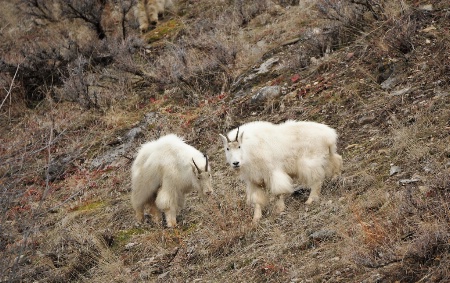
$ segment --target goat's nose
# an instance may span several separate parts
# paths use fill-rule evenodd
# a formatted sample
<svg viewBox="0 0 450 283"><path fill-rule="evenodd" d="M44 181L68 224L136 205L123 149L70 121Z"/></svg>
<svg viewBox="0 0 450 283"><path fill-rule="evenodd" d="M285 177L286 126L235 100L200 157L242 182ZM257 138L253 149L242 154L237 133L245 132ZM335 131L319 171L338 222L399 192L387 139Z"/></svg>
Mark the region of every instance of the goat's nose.
<svg viewBox="0 0 450 283"><path fill-rule="evenodd" d="M238 166L239 164L239 162L237 161L235 162L233 162L234 167L235 166Z"/></svg>

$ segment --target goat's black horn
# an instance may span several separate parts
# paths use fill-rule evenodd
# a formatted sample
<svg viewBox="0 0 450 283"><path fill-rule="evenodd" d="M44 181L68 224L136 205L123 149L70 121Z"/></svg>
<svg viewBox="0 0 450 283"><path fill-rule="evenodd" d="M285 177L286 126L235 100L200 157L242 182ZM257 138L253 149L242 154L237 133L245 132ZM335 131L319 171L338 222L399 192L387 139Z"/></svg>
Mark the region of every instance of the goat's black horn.
<svg viewBox="0 0 450 283"><path fill-rule="evenodd" d="M208 158L206 154L204 154L205 160L206 158L205 172L209 171L208 170Z"/></svg>
<svg viewBox="0 0 450 283"><path fill-rule="evenodd" d="M239 128L238 126L235 140L236 142L238 139L239 132Z"/></svg>
<svg viewBox="0 0 450 283"><path fill-rule="evenodd" d="M197 169L200 174L201 172L199 168L195 162L193 158L192 159L192 160L194 164L194 165Z"/></svg>

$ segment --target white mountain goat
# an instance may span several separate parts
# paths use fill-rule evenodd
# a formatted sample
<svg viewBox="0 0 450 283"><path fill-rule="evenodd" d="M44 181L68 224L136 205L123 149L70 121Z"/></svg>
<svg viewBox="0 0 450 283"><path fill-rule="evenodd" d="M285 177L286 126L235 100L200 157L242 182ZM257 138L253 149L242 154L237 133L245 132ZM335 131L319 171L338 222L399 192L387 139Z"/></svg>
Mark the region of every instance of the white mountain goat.
<svg viewBox="0 0 450 283"><path fill-rule="evenodd" d="M135 14L138 20L140 26L140 30L142 33L146 32L151 24L155 26L158 22L158 18L160 14L163 14L166 9L173 8L173 0L138 0L135 9Z"/></svg>
<svg viewBox="0 0 450 283"><path fill-rule="evenodd" d="M212 193L211 176L211 170L209 165L207 156L202 153L193 147L187 144L180 138L173 134L169 134L154 141L143 144L139 151L137 156L133 163L131 172L132 182L131 202L136 214L137 221L143 222L144 218L144 208L149 205L149 211L155 223L160 223L161 219L161 211L165 214L168 228L176 226L176 217L179 212L184 206L185 195L193 190L197 190L201 196Z"/></svg>
<svg viewBox="0 0 450 283"><path fill-rule="evenodd" d="M314 122L298 121L289 121L276 125L269 122L258 121L245 124L229 132L226 136L220 135L223 142L227 161L233 169L239 170L240 177L246 184L247 203L254 205L254 212L253 223L257 223L262 216L262 209L268 202L264 187L279 198L276 203L276 213L284 212L285 206L284 199L286 195L294 192L293 177L301 185L312 188L306 204L318 201L322 184L325 178L339 175L342 167L342 158L337 152L337 136L336 131L326 125Z"/></svg>

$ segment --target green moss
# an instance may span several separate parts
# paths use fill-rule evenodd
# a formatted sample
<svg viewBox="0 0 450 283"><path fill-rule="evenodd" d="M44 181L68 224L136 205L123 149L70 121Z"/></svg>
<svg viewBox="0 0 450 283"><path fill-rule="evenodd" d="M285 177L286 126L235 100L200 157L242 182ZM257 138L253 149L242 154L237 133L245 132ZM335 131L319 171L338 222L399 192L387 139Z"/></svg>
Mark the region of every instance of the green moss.
<svg viewBox="0 0 450 283"><path fill-rule="evenodd" d="M188 235L192 233L197 227L197 225L195 223L191 223L193 224L183 227L182 229L185 235Z"/></svg>
<svg viewBox="0 0 450 283"><path fill-rule="evenodd" d="M106 205L107 204L103 201L95 201L97 202L92 202L82 205L81 205L74 209L76 211L89 211L94 210L105 207Z"/></svg>
<svg viewBox="0 0 450 283"><path fill-rule="evenodd" d="M116 247L122 246L125 242L129 241L132 237L132 236L139 235L145 233L145 230L141 228L133 228L131 229L118 231L118 232L114 238L114 242L113 246Z"/></svg>
<svg viewBox="0 0 450 283"><path fill-rule="evenodd" d="M179 31L180 31L183 26L181 22L177 19L173 19L166 22L163 22L159 24L156 28L148 32L144 35L144 40L149 43L152 43L160 40L164 38L172 37L173 36Z"/></svg>

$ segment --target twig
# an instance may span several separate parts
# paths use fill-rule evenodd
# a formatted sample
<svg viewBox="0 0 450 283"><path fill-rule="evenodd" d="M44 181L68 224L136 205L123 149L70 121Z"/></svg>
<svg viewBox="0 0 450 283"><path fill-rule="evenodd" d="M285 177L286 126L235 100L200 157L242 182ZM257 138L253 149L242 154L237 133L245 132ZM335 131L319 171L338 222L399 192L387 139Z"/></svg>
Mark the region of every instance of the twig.
<svg viewBox="0 0 450 283"><path fill-rule="evenodd" d="M5 102L10 95L12 90L13 85L19 69L20 64L19 64L16 69L15 73L12 80L8 91L6 96L2 102L0 106L0 110L2 108Z"/></svg>
<svg viewBox="0 0 450 283"><path fill-rule="evenodd" d="M54 125L55 123L53 115L52 118L52 125L50 129L49 139L47 148L48 162L47 169L46 167L45 189L41 198L41 200L39 206L40 207L41 207L47 195L50 185L49 186L50 178L50 173L51 157L51 146L53 142L54 130Z"/></svg>

